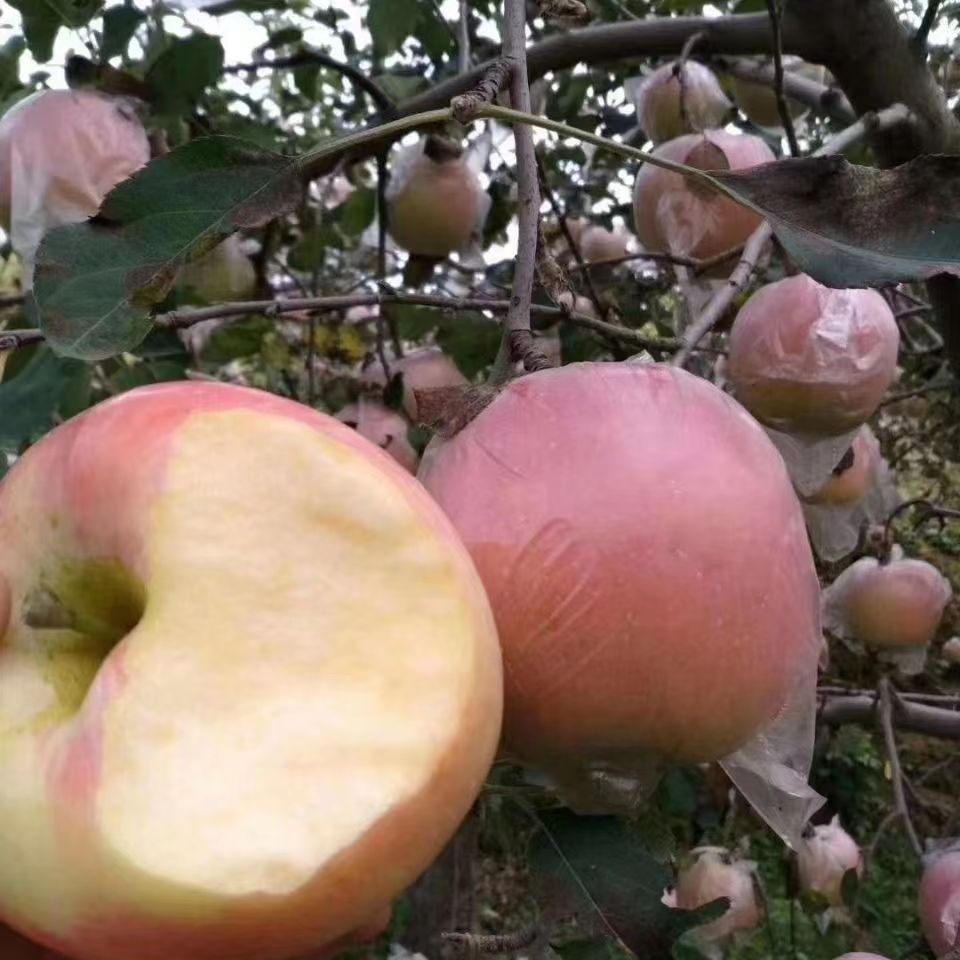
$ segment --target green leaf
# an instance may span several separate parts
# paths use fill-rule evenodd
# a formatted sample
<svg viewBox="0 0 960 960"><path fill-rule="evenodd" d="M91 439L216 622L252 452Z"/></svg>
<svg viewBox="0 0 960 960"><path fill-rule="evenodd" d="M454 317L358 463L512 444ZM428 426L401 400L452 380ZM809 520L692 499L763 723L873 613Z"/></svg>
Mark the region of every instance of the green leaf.
<svg viewBox="0 0 960 960"><path fill-rule="evenodd" d="M373 222L376 211L376 192L371 189L362 187L353 191L349 198L338 208L338 218L341 229L350 237L357 237Z"/></svg>
<svg viewBox="0 0 960 960"><path fill-rule="evenodd" d="M321 223L320 225L305 233L301 238L289 251L287 257L288 264L294 269L307 273L323 266L326 249L330 246L338 246L338 238L328 223Z"/></svg>
<svg viewBox="0 0 960 960"><path fill-rule="evenodd" d="M215 137L197 139L155 160L108 195L96 219L55 229L47 233L38 253L34 288L26 308L59 354L87 359L101 359L135 347L150 329L150 309L166 295L180 265L205 253L238 228L258 226L296 207L303 195L298 162L235 138Z"/></svg>
<svg viewBox="0 0 960 960"><path fill-rule="evenodd" d="M103 14L103 34L100 49L100 57L103 62L115 57L124 55L131 40L140 24L144 21L146 15L132 6L124 5L109 8Z"/></svg>
<svg viewBox="0 0 960 960"><path fill-rule="evenodd" d="M23 37L19 35L13 35L0 48L0 100L4 99L10 93L19 87L19 60L26 47L26 43Z"/></svg>
<svg viewBox="0 0 960 960"><path fill-rule="evenodd" d="M411 341L420 342L431 332L435 329L442 318L435 309L411 304L389 304L390 315L396 324L399 337L402 341Z"/></svg>
<svg viewBox="0 0 960 960"><path fill-rule="evenodd" d="M420 8L418 0L370 0L367 18L367 26L373 38L375 51L378 57L384 57L397 50L414 31L420 16Z"/></svg>
<svg viewBox="0 0 960 960"><path fill-rule="evenodd" d="M960 155L924 156L889 170L853 165L840 156L783 160L742 171L715 171L710 174L770 221L775 233L799 268L829 287L870 287L924 279L944 272L960 274Z"/></svg>
<svg viewBox="0 0 960 960"><path fill-rule="evenodd" d="M466 378L472 379L480 372L486 369L495 359L499 346L501 334L500 324L478 317L465 314L458 316L444 316L439 323L436 339L438 344L454 361Z"/></svg>
<svg viewBox="0 0 960 960"><path fill-rule="evenodd" d="M202 357L205 363L215 366L222 366L236 359L255 355L260 351L264 337L274 329L275 324L262 315L245 320L229 324L214 331L202 352Z"/></svg>
<svg viewBox="0 0 960 960"><path fill-rule="evenodd" d="M82 409L89 400L90 368L82 362L58 357L46 346L40 346L25 366L13 377L0 384L0 451L17 452L28 442L38 438L52 427L62 418Z"/></svg>
<svg viewBox="0 0 960 960"><path fill-rule="evenodd" d="M454 44L449 27L445 22L440 12L431 6L421 10L421 15L415 30L415 35L433 61L440 61L446 53L452 51Z"/></svg>
<svg viewBox="0 0 960 960"><path fill-rule="evenodd" d="M564 924L576 918L579 930L615 938L643 960L665 960L670 957L673 944L685 930L723 914L728 901L718 900L696 911L680 911L662 904L661 896L673 879L668 867L649 852L640 835L619 819L611 817L580 817L566 810L542 812L538 815L542 829L532 838L528 859L541 912L555 924Z"/></svg>
<svg viewBox="0 0 960 960"><path fill-rule="evenodd" d="M162 113L177 115L187 111L202 95L207 88L215 84L221 76L224 60L224 51L220 39L202 33L198 33L186 38L175 38L155 61L148 71L145 78L153 93L155 106Z"/></svg>
<svg viewBox="0 0 960 960"><path fill-rule="evenodd" d="M265 46L266 49L276 49L287 44L296 43L303 39L303 31L296 27L288 26L280 29L270 35Z"/></svg>
<svg viewBox="0 0 960 960"><path fill-rule="evenodd" d="M96 14L102 5L102 0L8 0L9 4L20 12L27 44L34 58L40 62L48 62L52 55L55 40L61 25L74 30L88 23Z"/></svg>

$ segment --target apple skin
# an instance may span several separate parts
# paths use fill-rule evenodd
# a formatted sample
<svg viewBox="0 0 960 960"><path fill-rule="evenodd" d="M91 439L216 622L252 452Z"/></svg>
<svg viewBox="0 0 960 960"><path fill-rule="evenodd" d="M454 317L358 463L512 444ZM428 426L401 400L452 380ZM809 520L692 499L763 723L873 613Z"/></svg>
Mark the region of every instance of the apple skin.
<svg viewBox="0 0 960 960"><path fill-rule="evenodd" d="M800 890L817 892L825 897L830 907L843 905L842 887L844 875L850 870L855 870L859 877L863 872L863 858L857 842L841 827L838 817L834 817L830 823L817 825L810 836L804 837L797 853Z"/></svg>
<svg viewBox="0 0 960 960"><path fill-rule="evenodd" d="M764 286L754 293L739 311L730 334L728 370L736 397L762 422L782 432L813 436L837 436L857 428L873 415L895 377L899 338L897 323L882 296L874 290L838 290L825 287L802 273Z"/></svg>
<svg viewBox="0 0 960 960"><path fill-rule="evenodd" d="M822 487L809 497L803 498L806 503L819 506L849 506L861 502L870 492L876 479L881 457L879 442L868 426L864 425L857 434L851 446L853 453L853 462L850 466L838 473L834 473Z"/></svg>
<svg viewBox="0 0 960 960"><path fill-rule="evenodd" d="M418 483L385 453L331 417L260 391L209 383L176 383L138 389L108 401L57 428L20 458L0 486L0 579L9 588L11 610L0 648L0 919L74 960L285 960L349 942L382 926L385 908L441 851L476 797L496 750L503 689L494 623L480 582L451 526ZM45 629L29 616L38 586L55 591L84 626L70 631Z"/></svg>
<svg viewBox="0 0 960 960"><path fill-rule="evenodd" d="M421 143L404 149L395 159L388 191L389 231L397 245L413 254L432 257L444 257L467 246L479 223L483 190L479 180L462 157L437 161L424 154Z"/></svg>
<svg viewBox="0 0 960 960"><path fill-rule="evenodd" d="M417 417L416 391L445 387L465 386L468 382L452 359L438 347L425 347L406 354L403 358L390 363L391 378L399 372L403 377L403 407L408 416L416 423ZM375 361L364 370L362 378L364 382L385 386L386 380L382 364Z"/></svg>
<svg viewBox="0 0 960 960"><path fill-rule="evenodd" d="M600 225L592 225L583 231L579 240L580 252L585 262L590 263L598 263L620 259L626 255L629 238L624 233L608 230Z"/></svg>
<svg viewBox="0 0 960 960"><path fill-rule="evenodd" d="M743 243L760 224L762 218L753 211L711 190L691 184L679 174L646 163L641 166L636 179L633 200L636 233L644 249L654 252L665 252L700 258L708 258ZM734 135L722 130L711 130L701 134L690 134L665 142L654 150L654 155L705 170L744 169L776 160L774 154L762 139L751 135Z"/></svg>
<svg viewBox="0 0 960 960"><path fill-rule="evenodd" d="M849 634L867 646L879 650L925 647L933 640L952 592L949 581L932 565L922 560L898 558L881 565L875 557L863 557L844 570L825 594L825 600Z"/></svg>
<svg viewBox="0 0 960 960"><path fill-rule="evenodd" d="M336 416L339 421L354 427L360 435L388 453L405 469L412 473L416 472L419 459L418 455L407 439L409 423L402 415L390 409L380 402L363 397L358 402L349 404L338 412Z"/></svg>
<svg viewBox="0 0 960 960"><path fill-rule="evenodd" d="M683 83L682 87L675 60L652 71L640 84L636 96L638 120L647 137L658 144L689 133L698 133L704 130L721 127L733 107L712 70L697 61L688 60L683 65ZM681 110L681 89L685 98Z"/></svg>
<svg viewBox="0 0 960 960"><path fill-rule="evenodd" d="M919 893L919 913L923 934L936 956L941 957L948 953L956 943L960 929L960 852L955 850L935 857L927 862L922 876Z"/></svg>
<svg viewBox="0 0 960 960"><path fill-rule="evenodd" d="M8 927L0 925L0 956L5 960L68 960L64 956L46 948L20 935Z"/></svg>
<svg viewBox="0 0 960 960"><path fill-rule="evenodd" d="M721 759L745 743L778 714L798 676L813 676L820 652L819 587L799 505L779 454L755 422L731 399L702 379L664 366L615 363L576 363L513 380L459 435L427 448L419 477L453 522L475 560L495 613L506 666L504 745L509 754L558 777L594 763L615 766L650 756L686 763Z"/></svg>

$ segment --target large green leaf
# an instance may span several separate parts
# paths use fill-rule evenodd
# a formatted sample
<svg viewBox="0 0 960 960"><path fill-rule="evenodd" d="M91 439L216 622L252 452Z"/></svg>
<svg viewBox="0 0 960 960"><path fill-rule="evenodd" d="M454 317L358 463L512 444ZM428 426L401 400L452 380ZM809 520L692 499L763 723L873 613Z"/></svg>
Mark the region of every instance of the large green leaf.
<svg viewBox="0 0 960 960"><path fill-rule="evenodd" d="M658 849L644 838L643 833L615 817L582 817L565 810L539 813L541 828L531 842L529 861L542 915L555 925L575 919L580 933L612 937L643 960L669 959L674 941L687 929L723 914L728 902L718 900L697 911L681 911L666 906L660 898L673 879Z"/></svg>
<svg viewBox="0 0 960 960"><path fill-rule="evenodd" d="M855 165L838 156L795 160L787 159L742 171L711 171L711 175L768 218L779 240L801 269L826 285L836 287L868 287L928 278L939 273L960 273L960 156L925 156L888 170Z"/></svg>
<svg viewBox="0 0 960 960"><path fill-rule="evenodd" d="M89 398L90 368L82 362L58 357L47 347L40 346L23 368L16 375L0 384L0 451L17 452L27 443L45 433L61 418L71 415L86 406Z"/></svg>
<svg viewBox="0 0 960 960"><path fill-rule="evenodd" d="M151 89L154 105L159 111L169 114L178 114L186 111L199 99L206 89L218 81L222 73L224 58L223 46L219 39L202 33L197 33L188 37L174 39L169 46L156 60L147 73L145 78Z"/></svg>
<svg viewBox="0 0 960 960"><path fill-rule="evenodd" d="M27 44L34 58L40 62L46 62L51 58L57 33L62 26L73 29L83 26L89 22L102 6L102 0L6 0L9 4L20 12Z"/></svg>
<svg viewBox="0 0 960 960"><path fill-rule="evenodd" d="M205 253L238 228L258 226L296 207L302 195L299 162L237 138L201 138L154 160L138 174L121 184L106 199L97 218L88 222L60 227L47 234L39 250L33 294L27 307L57 353L87 359L101 359L135 347L150 329L150 309L165 296L180 265Z"/></svg>
<svg viewBox="0 0 960 960"><path fill-rule="evenodd" d="M420 16L420 6L418 0L370 0L367 18L367 25L373 39L376 52L380 56L385 56L397 50L414 31Z"/></svg>
<svg viewBox="0 0 960 960"><path fill-rule="evenodd" d="M125 54L128 46L137 28L146 18L146 14L131 6L125 4L107 9L103 14L103 33L100 51L101 60L105 62L111 58Z"/></svg>

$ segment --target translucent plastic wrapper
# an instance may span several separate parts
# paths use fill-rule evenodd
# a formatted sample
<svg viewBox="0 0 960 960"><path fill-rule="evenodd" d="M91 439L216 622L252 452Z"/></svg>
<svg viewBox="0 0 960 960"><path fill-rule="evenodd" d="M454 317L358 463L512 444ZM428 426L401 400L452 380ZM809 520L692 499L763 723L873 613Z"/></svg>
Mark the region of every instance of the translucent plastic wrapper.
<svg viewBox="0 0 960 960"><path fill-rule="evenodd" d="M872 290L841 290L826 288L804 274L766 285L753 294L737 315L729 339L728 372L736 397L766 426L796 438L808 447L826 438L843 437L870 419L896 375L899 332L893 314L880 294Z"/></svg>
<svg viewBox="0 0 960 960"><path fill-rule="evenodd" d="M873 557L862 557L845 570L823 594L824 626L856 649L858 645L868 648L906 674L916 674L923 670L929 645L938 629L944 609L952 596L951 583L934 567L925 561L904 558L901 547L895 545L886 564Z"/></svg>
<svg viewBox="0 0 960 960"><path fill-rule="evenodd" d="M838 560L852 552L858 544L862 530L866 527L882 523L902 501L893 473L882 456L878 440L869 427L863 426L856 434L852 444L832 473L826 484L813 493L803 507L812 544L819 557L828 561ZM841 470L851 456L853 462Z"/></svg>
<svg viewBox="0 0 960 960"><path fill-rule="evenodd" d="M713 190L694 184L678 174L646 163L641 166L636 179L633 202L636 232L644 249L707 259L745 242L762 221L759 215ZM776 159L769 147L759 137L731 134L723 130L711 130L701 134L689 134L664 143L656 148L653 155L705 170L731 170L748 168Z"/></svg>
<svg viewBox="0 0 960 960"><path fill-rule="evenodd" d="M794 841L819 799L805 783L812 745L817 665L820 653L819 588L799 506L781 459L752 417L716 387L681 370L640 362L575 364L515 379L455 438L430 444L419 476L452 520L477 565L494 609L506 663L505 752L548 773L569 805L584 812L639 810L666 764L720 761L780 836Z"/></svg>
<svg viewBox="0 0 960 960"><path fill-rule="evenodd" d="M686 910L696 909L720 898L726 898L729 902L726 912L717 919L693 928L684 935L684 941L711 960L722 960L724 948L738 935L755 929L764 917L758 892L757 865L753 861L734 858L724 847L705 847L694 848L690 855L691 861L682 867L675 886L661 898L666 905Z"/></svg>
<svg viewBox="0 0 960 960"><path fill-rule="evenodd" d="M149 161L150 151L146 134L129 102L90 91L50 90L34 94L19 102L0 119L0 225L9 231L11 244L24 263L23 283L26 290L32 285L34 257L44 233L55 226L82 221L95 214L109 191Z"/></svg>
<svg viewBox="0 0 960 960"><path fill-rule="evenodd" d="M660 67L643 77L629 78L624 85L626 96L634 102L639 123L645 134L657 144L688 133L721 127L733 107L712 71L699 62L687 60L681 68L678 62L671 62Z"/></svg>
<svg viewBox="0 0 960 960"><path fill-rule="evenodd" d="M927 851L924 857L924 867L919 896L919 910L922 930L927 941L937 956L943 956L956 946L960 937L960 841L952 838Z"/></svg>
<svg viewBox="0 0 960 960"><path fill-rule="evenodd" d="M444 257L454 252L471 263L479 257L482 265L482 232L491 201L470 161L470 153L458 156L453 149L426 137L416 143L398 150L391 158L387 198L390 213L389 230L396 244L412 253L432 257Z"/></svg>
<svg viewBox="0 0 960 960"><path fill-rule="evenodd" d="M797 864L801 892L816 895L824 908L818 912L818 925L823 933L834 920L849 920L849 913L844 902L844 882L849 871L854 871L858 878L862 875L864 867L863 856L857 843L842 827L837 815L827 824L816 825L803 839L797 853Z"/></svg>

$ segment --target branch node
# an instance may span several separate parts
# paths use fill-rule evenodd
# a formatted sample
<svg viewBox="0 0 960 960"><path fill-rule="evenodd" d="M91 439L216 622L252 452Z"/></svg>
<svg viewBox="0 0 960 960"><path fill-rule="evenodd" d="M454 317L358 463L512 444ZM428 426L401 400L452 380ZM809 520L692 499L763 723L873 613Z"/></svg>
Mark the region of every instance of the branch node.
<svg viewBox="0 0 960 960"><path fill-rule="evenodd" d="M481 106L495 101L501 89L509 82L513 72L515 61L513 57L502 56L490 64L481 79L471 91L454 97L450 101L451 112L456 120L463 125L468 125L475 119Z"/></svg>

